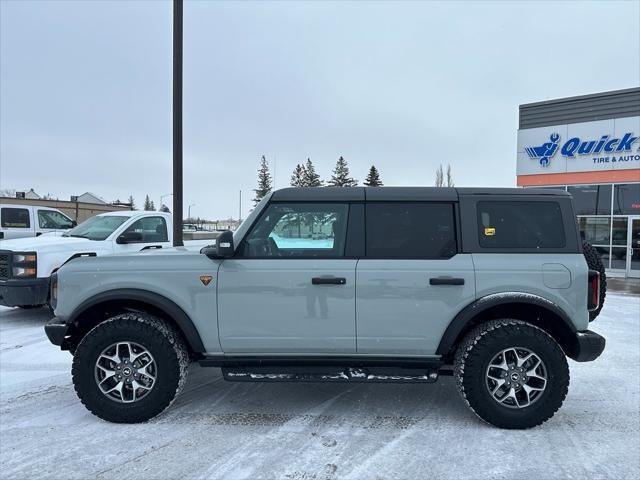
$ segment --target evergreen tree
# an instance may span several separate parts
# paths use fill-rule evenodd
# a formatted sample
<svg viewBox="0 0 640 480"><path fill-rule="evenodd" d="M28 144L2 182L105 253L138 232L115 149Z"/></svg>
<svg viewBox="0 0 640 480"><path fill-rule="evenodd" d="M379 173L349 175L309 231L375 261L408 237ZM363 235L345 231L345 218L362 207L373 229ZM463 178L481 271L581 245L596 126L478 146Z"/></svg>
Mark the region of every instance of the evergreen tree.
<svg viewBox="0 0 640 480"><path fill-rule="evenodd" d="M253 201L256 206L262 199L266 195L272 190L272 178L270 173L268 164L264 155L263 155L261 159L260 166L258 172L258 188L254 189L255 195Z"/></svg>
<svg viewBox="0 0 640 480"><path fill-rule="evenodd" d="M305 179L305 169L303 165L297 164L293 172L291 177L290 184L293 187L303 187Z"/></svg>
<svg viewBox="0 0 640 480"><path fill-rule="evenodd" d="M444 177L443 168L441 164L436 171L436 175L435 186L438 187L443 187L444 185Z"/></svg>
<svg viewBox="0 0 640 480"><path fill-rule="evenodd" d="M162 212L170 213L170 209L164 204L163 203L160 207L159 211Z"/></svg>
<svg viewBox="0 0 640 480"><path fill-rule="evenodd" d="M383 186L379 173L376 167L372 165L366 178L363 185L370 187L376 187Z"/></svg>
<svg viewBox="0 0 640 480"><path fill-rule="evenodd" d="M451 168L450 164L449 163L446 172L446 186L449 187L454 187L454 185Z"/></svg>
<svg viewBox="0 0 640 480"><path fill-rule="evenodd" d="M348 187L357 186L357 180L349 176L349 169L347 163L342 156L340 156L333 171L331 179L328 183L329 186L344 187Z"/></svg>
<svg viewBox="0 0 640 480"><path fill-rule="evenodd" d="M155 205L153 200L151 200L150 203L150 210L152 211L156 211Z"/></svg>
<svg viewBox="0 0 640 480"><path fill-rule="evenodd" d="M132 211L133 210L136 210L134 199L132 195L130 195L127 201L131 206Z"/></svg>
<svg viewBox="0 0 640 480"><path fill-rule="evenodd" d="M150 199L148 193L145 198L143 208L146 211L150 211L155 209L153 207L153 203Z"/></svg>
<svg viewBox="0 0 640 480"><path fill-rule="evenodd" d="M316 173L315 168L311 160L308 158L306 163L303 168L304 172L303 179L303 186L310 187L320 187L324 184L320 178L320 175Z"/></svg>

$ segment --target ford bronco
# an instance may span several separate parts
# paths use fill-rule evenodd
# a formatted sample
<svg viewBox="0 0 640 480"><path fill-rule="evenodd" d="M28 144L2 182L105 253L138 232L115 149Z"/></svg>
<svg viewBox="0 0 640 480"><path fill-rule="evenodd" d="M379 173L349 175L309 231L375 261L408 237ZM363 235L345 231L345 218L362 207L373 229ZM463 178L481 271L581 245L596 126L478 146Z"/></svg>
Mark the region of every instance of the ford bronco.
<svg viewBox="0 0 640 480"><path fill-rule="evenodd" d="M178 247L124 255L79 258L65 264L51 278L51 300L56 316L44 329L52 343L73 353L72 377L80 401L98 417L115 422L143 422L166 410L184 386L190 361L221 368L224 379L234 381L435 382L439 375L453 374L461 395L480 419L502 428L529 428L545 422L559 409L569 389L568 357L581 362L595 360L604 349L606 339L588 329L604 298L603 268L591 246L581 243L570 194L554 190L397 187L351 188L286 188L267 195L235 233L223 231L214 246L205 247L198 253Z"/></svg>

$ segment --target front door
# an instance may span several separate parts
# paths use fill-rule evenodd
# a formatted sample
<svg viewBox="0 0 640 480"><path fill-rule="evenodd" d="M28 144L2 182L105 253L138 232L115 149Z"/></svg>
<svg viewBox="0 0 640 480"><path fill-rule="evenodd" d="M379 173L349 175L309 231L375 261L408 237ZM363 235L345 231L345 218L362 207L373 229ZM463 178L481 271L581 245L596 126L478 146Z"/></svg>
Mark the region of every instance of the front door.
<svg viewBox="0 0 640 480"><path fill-rule="evenodd" d="M223 352L237 354L270 353L311 354L316 353L355 354L355 273L357 260L344 258L349 205L336 203L271 203L238 247L235 256L222 262L218 275L218 316L220 341Z"/></svg>
<svg viewBox="0 0 640 480"><path fill-rule="evenodd" d="M628 243L627 266L627 276L632 277L640 278L640 217L630 217L628 230L629 234Z"/></svg>

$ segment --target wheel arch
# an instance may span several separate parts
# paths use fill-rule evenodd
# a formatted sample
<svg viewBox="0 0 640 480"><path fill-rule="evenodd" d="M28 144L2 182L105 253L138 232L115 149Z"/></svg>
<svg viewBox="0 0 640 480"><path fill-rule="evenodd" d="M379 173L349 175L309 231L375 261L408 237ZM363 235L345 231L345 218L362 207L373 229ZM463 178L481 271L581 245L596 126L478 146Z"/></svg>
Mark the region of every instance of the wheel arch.
<svg viewBox="0 0 640 480"><path fill-rule="evenodd" d="M547 332L561 347L568 357L574 356L578 348L576 336L576 329L569 316L559 306L548 300L537 295L519 292L511 292L507 293L490 294L475 301L460 311L450 323L444 333L435 354L441 355L446 359L451 359L457 346L469 331L476 326L494 319L507 318L522 320L537 326Z"/></svg>
<svg viewBox="0 0 640 480"><path fill-rule="evenodd" d="M71 326L71 343L68 347L73 350L84 336L93 328L109 318L121 313L132 311L142 311L162 318L172 324L183 337L192 356L197 356L205 352L204 346L201 337L192 320L181 307L171 300L160 294L140 289L115 289L100 293L82 302L69 316L68 322Z"/></svg>

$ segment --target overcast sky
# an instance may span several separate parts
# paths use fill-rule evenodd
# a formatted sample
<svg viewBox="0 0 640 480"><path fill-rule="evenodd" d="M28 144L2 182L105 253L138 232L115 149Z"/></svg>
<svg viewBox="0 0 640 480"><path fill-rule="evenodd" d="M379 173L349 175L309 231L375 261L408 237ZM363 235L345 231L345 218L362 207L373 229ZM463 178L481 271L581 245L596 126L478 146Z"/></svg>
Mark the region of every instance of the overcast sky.
<svg viewBox="0 0 640 480"><path fill-rule="evenodd" d="M348 161L353 175L361 182L371 164L376 164L386 185L433 185L436 165L451 163L457 186L514 186L518 104L640 85L640 2L531 3L487 2L436 3L186 2L185 6L184 117L185 206L194 203L193 214L210 218L238 217L238 190L243 190L243 217L249 211L260 155L266 155L276 175L276 187L287 186L292 169L309 156L326 179L340 154ZM164 1L119 2L0 1L0 188L29 189L64 199L90 190L108 200L125 199L132 193L139 206L147 192L158 205L160 195L171 192L171 3Z"/></svg>

